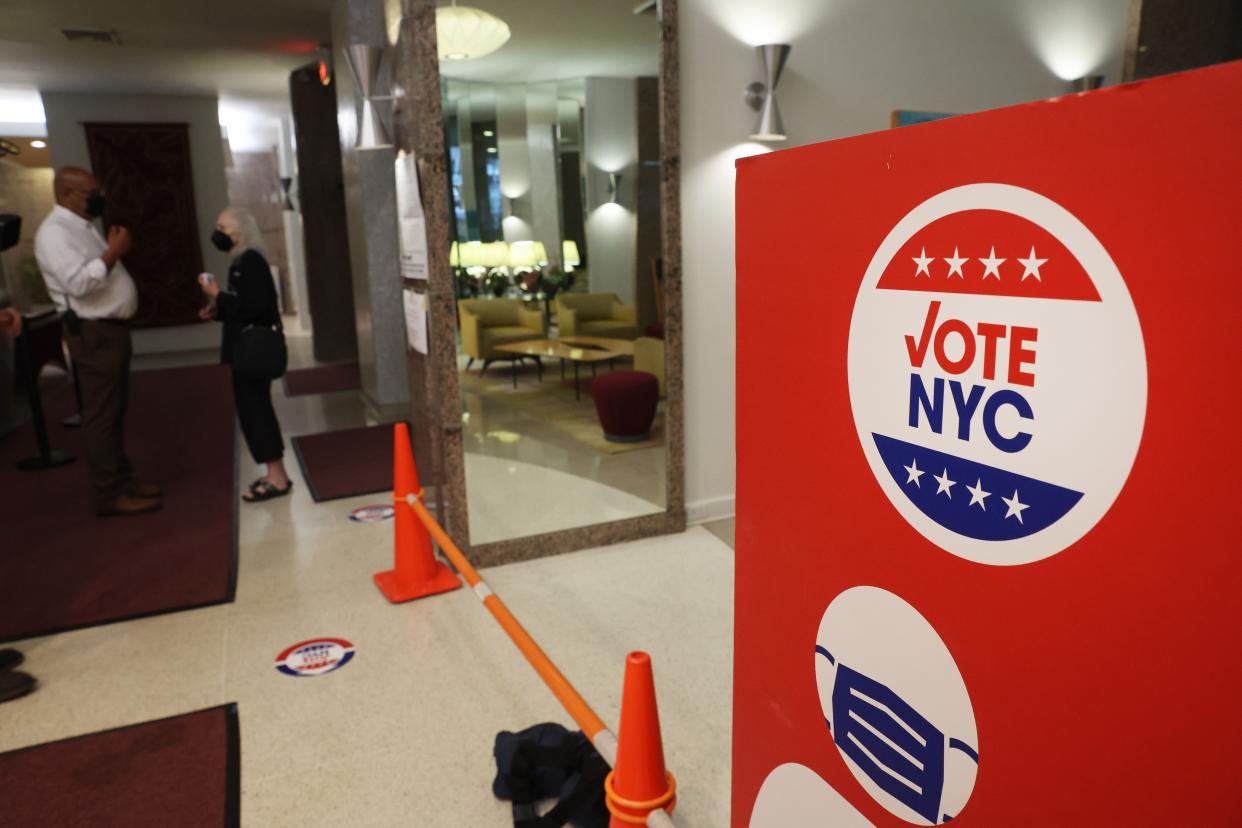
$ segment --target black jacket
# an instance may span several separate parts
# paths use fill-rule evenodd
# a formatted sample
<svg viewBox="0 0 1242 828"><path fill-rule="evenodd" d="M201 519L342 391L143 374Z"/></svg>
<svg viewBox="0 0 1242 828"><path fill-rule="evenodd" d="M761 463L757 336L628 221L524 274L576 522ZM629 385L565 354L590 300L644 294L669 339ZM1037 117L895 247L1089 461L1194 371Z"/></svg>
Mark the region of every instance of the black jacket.
<svg viewBox="0 0 1242 828"><path fill-rule="evenodd" d="M262 254L253 249L246 249L230 263L227 289L220 292L217 297L217 319L223 323L223 333L221 349L221 362L227 364L231 363L236 340L243 328L250 325L276 325L280 319L275 287L270 268Z"/></svg>

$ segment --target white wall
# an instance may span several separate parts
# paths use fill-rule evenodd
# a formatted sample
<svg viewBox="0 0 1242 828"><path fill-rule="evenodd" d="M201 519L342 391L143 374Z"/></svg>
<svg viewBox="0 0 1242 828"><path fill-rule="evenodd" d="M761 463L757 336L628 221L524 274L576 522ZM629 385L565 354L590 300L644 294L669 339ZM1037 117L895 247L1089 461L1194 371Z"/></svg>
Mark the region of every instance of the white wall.
<svg viewBox="0 0 1242 828"><path fill-rule="evenodd" d="M543 243L546 251L558 261L563 233L558 151L556 137L558 92L556 83L527 85L527 138L531 187L529 197L532 220L532 238Z"/></svg>
<svg viewBox="0 0 1242 828"><path fill-rule="evenodd" d="M228 203L228 196L217 98L203 96L105 95L44 92L42 96L46 118L49 148L54 166L74 165L89 169L91 165L83 122L188 123L196 213L205 270L218 274L227 272L228 258L209 243L216 216ZM202 324L136 331L134 342L137 353L168 350L187 350L218 347L220 334L218 326Z"/></svg>
<svg viewBox="0 0 1242 828"><path fill-rule="evenodd" d="M501 221L504 239L510 242L533 239L533 231L531 162L527 131L527 87L523 85L500 84L495 86L497 135L497 147L499 155L500 188L503 197L513 199L513 215Z"/></svg>
<svg viewBox="0 0 1242 828"><path fill-rule="evenodd" d="M586 231L589 266L589 291L614 293L626 304L634 304L636 299L636 267L637 221L634 211L633 184L638 156L637 111L637 85L635 79L587 78L584 120L584 153L587 166L586 181L587 210ZM618 203L608 203L608 173L620 173L622 177Z"/></svg>
<svg viewBox="0 0 1242 828"><path fill-rule="evenodd" d="M753 45L789 42L793 47L778 96L789 137L787 147L887 128L894 108L964 113L1062 94L1068 78L1102 71L1113 84L1120 76L1128 0L750 0L680 0L682 183L687 507L691 521L732 514L735 488L735 366L733 162L738 157L768 150L747 142L756 115L741 101L744 87L761 76ZM806 361L808 383L814 379L814 356L790 355Z"/></svg>

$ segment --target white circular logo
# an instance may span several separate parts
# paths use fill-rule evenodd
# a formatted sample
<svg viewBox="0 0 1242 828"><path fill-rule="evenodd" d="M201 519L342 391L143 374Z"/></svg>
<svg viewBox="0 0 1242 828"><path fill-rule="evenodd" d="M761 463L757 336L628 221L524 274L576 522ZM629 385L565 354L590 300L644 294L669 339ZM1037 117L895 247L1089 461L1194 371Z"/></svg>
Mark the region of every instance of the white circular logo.
<svg viewBox="0 0 1242 828"><path fill-rule="evenodd" d="M305 641L292 645L281 652L276 659L276 669L286 675L297 677L317 676L332 672L346 665L353 657L355 653L354 645L345 639L335 638L320 638Z"/></svg>
<svg viewBox="0 0 1242 828"><path fill-rule="evenodd" d="M864 452L883 491L902 516L924 537L949 552L975 562L1000 565L1024 564L1057 554L1084 536L1111 507L1130 472L1142 434L1147 398L1146 359L1137 315L1121 274L1103 246L1079 220L1055 202L1029 190L1002 184L973 184L945 191L925 201L900 220L880 245L863 276L853 311L848 344L848 380L853 415Z"/></svg>
<svg viewBox="0 0 1242 828"><path fill-rule="evenodd" d="M979 759L979 741L972 707L966 685L948 648L927 620L909 604L892 593L876 587L860 586L843 591L828 606L819 625L815 650L815 675L822 711L837 749L857 780L875 800L893 814L914 824L935 825L957 817L973 791Z"/></svg>

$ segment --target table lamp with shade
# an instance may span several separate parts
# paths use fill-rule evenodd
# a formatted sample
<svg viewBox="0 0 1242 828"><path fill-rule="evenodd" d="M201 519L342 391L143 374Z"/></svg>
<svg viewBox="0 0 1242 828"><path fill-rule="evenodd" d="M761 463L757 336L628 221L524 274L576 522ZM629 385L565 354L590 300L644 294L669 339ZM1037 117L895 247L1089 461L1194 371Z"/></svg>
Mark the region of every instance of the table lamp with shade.
<svg viewBox="0 0 1242 828"><path fill-rule="evenodd" d="M564 240L562 243L562 266L567 273L581 264L581 260L579 250L575 240Z"/></svg>
<svg viewBox="0 0 1242 828"><path fill-rule="evenodd" d="M515 271L536 269L547 263L546 249L543 243L538 241L515 241L510 244L510 253L509 266Z"/></svg>

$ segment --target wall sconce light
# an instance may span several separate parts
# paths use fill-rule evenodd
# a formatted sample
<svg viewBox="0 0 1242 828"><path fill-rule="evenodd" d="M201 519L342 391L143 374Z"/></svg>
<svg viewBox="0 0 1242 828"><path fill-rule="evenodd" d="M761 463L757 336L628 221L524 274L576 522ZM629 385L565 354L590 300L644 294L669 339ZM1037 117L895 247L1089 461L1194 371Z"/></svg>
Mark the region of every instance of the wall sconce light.
<svg viewBox="0 0 1242 828"><path fill-rule="evenodd" d="M609 172L608 177L607 195L608 197L607 203L614 204L619 204L622 175L620 172Z"/></svg>
<svg viewBox="0 0 1242 828"><path fill-rule="evenodd" d="M1101 88L1105 80L1105 76L1101 74L1085 75L1070 82L1070 86L1071 92L1077 93L1091 91Z"/></svg>
<svg viewBox="0 0 1242 828"><path fill-rule="evenodd" d="M789 44L769 44L756 47L764 72L765 81L749 84L745 91L745 98L750 107L760 114L750 139L760 141L783 141L787 139L776 96L776 89L779 82L791 48Z"/></svg>
<svg viewBox="0 0 1242 828"><path fill-rule="evenodd" d="M283 210L293 212L297 210L292 198L292 193L293 177L280 177L281 204Z"/></svg>
<svg viewBox="0 0 1242 828"><path fill-rule="evenodd" d="M354 146L361 149L379 148L392 145L387 122L383 114L391 109L391 103L398 96L381 92L380 85L384 57L387 49L366 44L352 44L343 50L352 71L355 83L355 90L359 99L357 139Z"/></svg>

